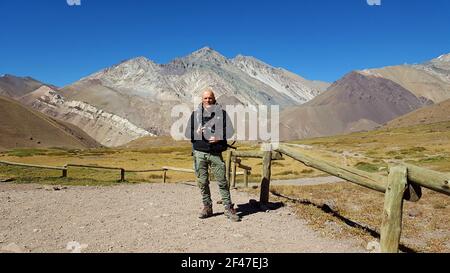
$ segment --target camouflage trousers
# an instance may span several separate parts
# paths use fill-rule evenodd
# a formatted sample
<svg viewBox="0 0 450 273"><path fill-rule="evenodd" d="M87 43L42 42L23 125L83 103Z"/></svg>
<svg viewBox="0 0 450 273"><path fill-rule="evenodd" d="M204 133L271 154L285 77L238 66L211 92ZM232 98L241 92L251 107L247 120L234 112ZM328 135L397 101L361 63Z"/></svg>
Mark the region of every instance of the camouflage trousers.
<svg viewBox="0 0 450 273"><path fill-rule="evenodd" d="M227 206L231 205L231 198L229 189L225 174L226 170L224 161L221 154L212 154L194 150L193 156L194 158L194 167L198 185L201 191L203 205L208 206L212 205L212 202L209 184L210 184L208 172L209 166L211 166L211 170L214 177L218 184L220 194L222 198L223 205Z"/></svg>

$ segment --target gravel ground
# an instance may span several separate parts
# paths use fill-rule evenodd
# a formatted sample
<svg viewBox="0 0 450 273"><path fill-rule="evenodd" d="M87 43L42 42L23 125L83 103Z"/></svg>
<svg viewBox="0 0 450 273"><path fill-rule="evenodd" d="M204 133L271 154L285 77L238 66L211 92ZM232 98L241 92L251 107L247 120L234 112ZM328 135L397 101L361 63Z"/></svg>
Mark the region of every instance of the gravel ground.
<svg viewBox="0 0 450 273"><path fill-rule="evenodd" d="M223 214L223 206L218 204L214 205L215 217L203 220L196 217L201 210L200 193L196 187L186 184L143 184L133 185L127 184L111 187L55 187L30 184L26 185L7 183L0 183L0 252L96 252L199 253L268 253L341 252L368 252L353 239L341 240L326 238L306 225L305 221L296 216L289 207L280 207L267 212L258 211L249 204L249 200L258 198L239 191L232 190L233 202L238 205L238 211L243 217L243 221L235 223L228 220ZM217 185L213 182L211 186L214 201L219 200Z"/></svg>

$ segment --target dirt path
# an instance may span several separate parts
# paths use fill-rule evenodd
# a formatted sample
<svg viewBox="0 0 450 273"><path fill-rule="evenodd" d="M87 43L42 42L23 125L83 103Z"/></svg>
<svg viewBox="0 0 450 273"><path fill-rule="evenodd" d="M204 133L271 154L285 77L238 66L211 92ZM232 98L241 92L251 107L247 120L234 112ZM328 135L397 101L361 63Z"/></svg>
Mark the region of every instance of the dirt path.
<svg viewBox="0 0 450 273"><path fill-rule="evenodd" d="M243 192L232 191L233 200L238 206L243 218L242 222L234 223L225 218L222 205L214 205L216 216L205 220L198 219L197 215L201 207L199 192L197 188L186 184L153 184L123 185L112 187L71 187L54 190L52 186L30 185L19 185L0 182L0 252L70 252L75 249L84 252L206 252L210 253L237 252L365 252L366 250L353 240L341 241L325 238L307 226L303 220L294 215L289 207L283 207L267 212L260 212L253 209L248 203L251 198L258 199ZM212 183L213 201L218 201L217 184Z"/></svg>

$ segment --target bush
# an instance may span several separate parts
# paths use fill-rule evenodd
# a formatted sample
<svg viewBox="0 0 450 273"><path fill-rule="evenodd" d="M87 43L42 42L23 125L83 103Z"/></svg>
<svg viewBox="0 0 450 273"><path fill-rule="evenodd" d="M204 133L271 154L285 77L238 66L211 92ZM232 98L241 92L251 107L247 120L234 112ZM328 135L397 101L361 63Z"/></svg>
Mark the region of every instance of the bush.
<svg viewBox="0 0 450 273"><path fill-rule="evenodd" d="M370 163L364 162L358 162L355 166L357 169L368 172L377 172L379 170L379 166Z"/></svg>
<svg viewBox="0 0 450 273"><path fill-rule="evenodd" d="M46 154L46 150L36 149L15 149L13 150L8 152L8 156L25 157L27 157L39 155L44 155Z"/></svg>
<svg viewBox="0 0 450 273"><path fill-rule="evenodd" d="M422 147L411 147L413 148L405 149L400 150L400 153L406 155L410 154L419 153L426 151L426 148Z"/></svg>

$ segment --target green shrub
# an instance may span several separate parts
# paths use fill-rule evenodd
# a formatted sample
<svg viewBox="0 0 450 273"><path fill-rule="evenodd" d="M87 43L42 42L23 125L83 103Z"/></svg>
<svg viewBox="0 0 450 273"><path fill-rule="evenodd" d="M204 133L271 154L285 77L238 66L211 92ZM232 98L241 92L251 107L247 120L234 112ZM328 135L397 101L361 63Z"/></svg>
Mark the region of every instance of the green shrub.
<svg viewBox="0 0 450 273"><path fill-rule="evenodd" d="M434 157L430 157L423 159L422 159L418 162L425 163L430 163L443 161L447 160L447 158L442 156L436 156Z"/></svg>
<svg viewBox="0 0 450 273"><path fill-rule="evenodd" d="M368 172L377 172L379 170L379 166L370 163L364 162L358 162L355 166L357 169Z"/></svg>
<svg viewBox="0 0 450 273"><path fill-rule="evenodd" d="M15 149L13 150L8 152L8 156L25 157L27 157L39 155L45 155L47 151L48 150L34 149Z"/></svg>
<svg viewBox="0 0 450 273"><path fill-rule="evenodd" d="M422 147L411 147L413 148L405 149L400 150L400 153L406 155L410 154L419 153L426 151L426 148Z"/></svg>

